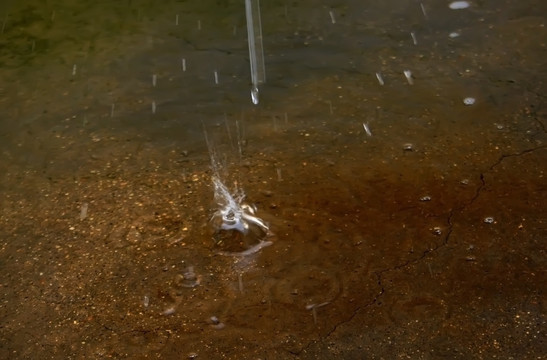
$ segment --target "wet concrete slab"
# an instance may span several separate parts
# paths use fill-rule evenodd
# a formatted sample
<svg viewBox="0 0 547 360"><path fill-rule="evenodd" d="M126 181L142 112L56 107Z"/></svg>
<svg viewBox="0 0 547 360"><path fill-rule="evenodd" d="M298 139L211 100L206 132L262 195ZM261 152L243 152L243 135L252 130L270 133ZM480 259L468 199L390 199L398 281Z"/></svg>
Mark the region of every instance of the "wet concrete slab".
<svg viewBox="0 0 547 360"><path fill-rule="evenodd" d="M14 2L3 4L0 43L0 358L319 359L541 358L545 356L545 269L547 141L545 99L545 4L537 1L473 1L468 9L451 10L446 3L393 0L375 4L356 2L261 3L267 80L260 90L260 105L252 106L243 1L189 2L134 1L107 4L85 1L52 3ZM220 204L215 203L213 179L220 176L230 191L241 189L269 229L272 244L245 256L227 253L252 246L242 236L220 237L212 220Z"/></svg>

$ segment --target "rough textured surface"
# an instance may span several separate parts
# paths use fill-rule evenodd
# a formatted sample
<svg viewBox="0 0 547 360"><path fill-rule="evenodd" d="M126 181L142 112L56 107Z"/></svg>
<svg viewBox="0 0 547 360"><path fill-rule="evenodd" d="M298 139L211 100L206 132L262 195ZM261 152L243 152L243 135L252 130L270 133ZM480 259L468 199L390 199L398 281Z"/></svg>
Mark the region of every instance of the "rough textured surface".
<svg viewBox="0 0 547 360"><path fill-rule="evenodd" d="M262 2L267 84L261 88L261 105L252 106L243 2L228 1L176 2L134 1L99 4L95 1L44 3L31 0L3 5L0 50L0 358L18 359L184 358L213 359L471 359L531 359L545 357L546 182L547 142L545 99L546 4L539 1L484 1L456 11L439 2L417 2L396 0L367 4L360 2ZM244 244L214 244L211 217L215 210L210 154L205 137L221 165L220 174L231 190L237 183L274 234L273 244L251 257L221 256L218 251ZM474 105L464 105L466 96L476 98ZM413 85L402 74L411 69Z"/></svg>

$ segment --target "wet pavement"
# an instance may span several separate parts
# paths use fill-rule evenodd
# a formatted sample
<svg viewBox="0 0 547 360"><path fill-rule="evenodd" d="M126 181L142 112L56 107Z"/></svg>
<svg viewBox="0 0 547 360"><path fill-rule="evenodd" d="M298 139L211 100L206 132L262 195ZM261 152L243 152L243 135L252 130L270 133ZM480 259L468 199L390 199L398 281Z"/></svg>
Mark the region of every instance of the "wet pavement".
<svg viewBox="0 0 547 360"><path fill-rule="evenodd" d="M249 62L243 1L162 2L139 0L115 2L76 1L40 2L31 0L0 5L0 358L13 359L188 359L492 359L537 359L545 357L545 257L547 185L546 28L547 3L535 0L475 1L467 9L450 10L450 1L333 1L265 2L261 3L267 83L260 87L260 105L251 105ZM212 218L217 210L213 180L217 174L231 191L238 187L268 227L272 244L245 256L233 255L254 245L241 237L219 237Z"/></svg>

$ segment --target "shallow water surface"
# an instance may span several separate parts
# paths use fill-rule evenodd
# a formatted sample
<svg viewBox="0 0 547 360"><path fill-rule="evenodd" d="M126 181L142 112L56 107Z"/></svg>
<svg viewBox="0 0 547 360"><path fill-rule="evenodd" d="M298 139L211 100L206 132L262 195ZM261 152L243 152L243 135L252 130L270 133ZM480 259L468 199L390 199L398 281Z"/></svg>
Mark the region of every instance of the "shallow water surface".
<svg viewBox="0 0 547 360"><path fill-rule="evenodd" d="M70 1L44 2L28 0L1 4L0 47L0 358L94 359L109 358L215 359L538 358L545 356L545 273L547 132L546 127L546 5L540 0L475 1L466 9L450 10L450 1L263 1L261 5L267 82L260 89L260 105L252 105L244 1ZM241 189L261 220L268 224L272 244L246 256L236 255L256 243L241 236L220 236L215 231L214 177L219 175L230 190Z"/></svg>

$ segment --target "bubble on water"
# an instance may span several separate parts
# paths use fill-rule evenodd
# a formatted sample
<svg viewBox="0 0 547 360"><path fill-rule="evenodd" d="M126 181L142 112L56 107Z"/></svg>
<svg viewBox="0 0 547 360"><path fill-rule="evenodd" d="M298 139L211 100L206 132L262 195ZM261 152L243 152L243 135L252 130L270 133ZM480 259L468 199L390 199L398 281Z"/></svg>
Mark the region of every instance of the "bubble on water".
<svg viewBox="0 0 547 360"><path fill-rule="evenodd" d="M469 7L470 5L471 4L467 1L454 1L449 4L449 8L455 10L461 9L465 9Z"/></svg>
<svg viewBox="0 0 547 360"><path fill-rule="evenodd" d="M178 274L175 278L175 286L178 287L192 288L198 286L200 283L200 278L194 271L194 266L190 266L185 269L185 270L183 274Z"/></svg>
<svg viewBox="0 0 547 360"><path fill-rule="evenodd" d="M414 149L414 147L412 143L407 143L403 144L403 150L406 151L413 151Z"/></svg>
<svg viewBox="0 0 547 360"><path fill-rule="evenodd" d="M471 97L467 97L463 99L463 103L468 106L475 104L475 98Z"/></svg>
<svg viewBox="0 0 547 360"><path fill-rule="evenodd" d="M489 216L490 217L485 217L483 221L485 223L490 224L494 223L494 218Z"/></svg>
<svg viewBox="0 0 547 360"><path fill-rule="evenodd" d="M213 328L217 330L223 329L225 326L225 324L220 321L216 316L211 316L209 320L212 328Z"/></svg>

